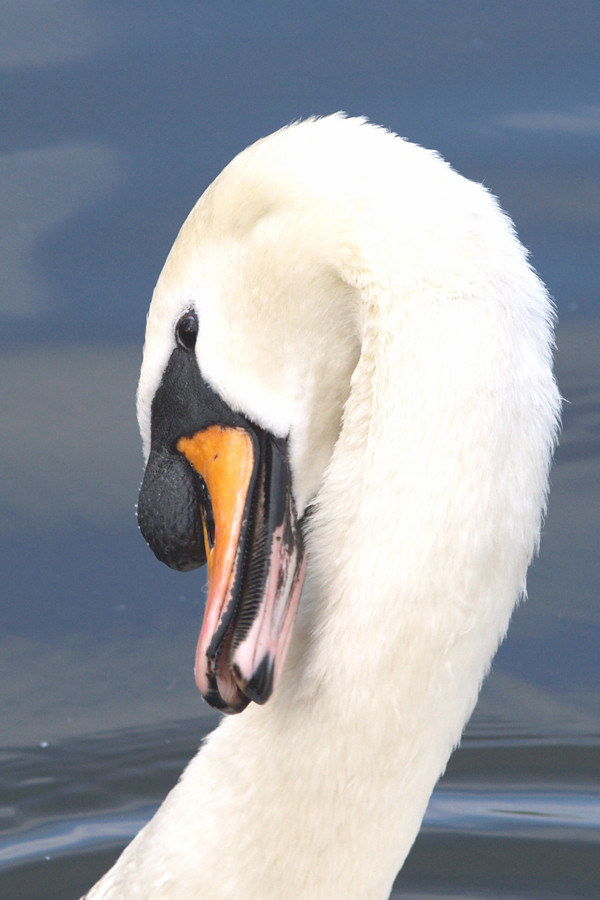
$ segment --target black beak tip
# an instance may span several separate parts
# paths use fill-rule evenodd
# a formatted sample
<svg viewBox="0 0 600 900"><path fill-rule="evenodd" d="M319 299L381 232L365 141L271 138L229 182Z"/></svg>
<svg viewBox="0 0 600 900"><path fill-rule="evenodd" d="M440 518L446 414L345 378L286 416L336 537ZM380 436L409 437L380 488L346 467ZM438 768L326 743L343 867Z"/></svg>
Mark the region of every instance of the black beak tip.
<svg viewBox="0 0 600 900"><path fill-rule="evenodd" d="M249 681L244 684L239 669L234 664L233 669L234 675L237 682L246 697L260 705L266 703L272 694L274 682L274 660L270 654L266 654L258 665Z"/></svg>

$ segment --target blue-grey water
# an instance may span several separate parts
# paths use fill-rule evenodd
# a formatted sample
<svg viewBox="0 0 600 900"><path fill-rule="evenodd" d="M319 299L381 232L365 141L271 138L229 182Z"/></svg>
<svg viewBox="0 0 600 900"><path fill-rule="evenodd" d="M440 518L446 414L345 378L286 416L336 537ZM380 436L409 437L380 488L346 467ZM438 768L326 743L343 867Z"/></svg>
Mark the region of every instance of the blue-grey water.
<svg viewBox="0 0 600 900"><path fill-rule="evenodd" d="M463 742L432 798L423 830L394 888L396 897L537 900L600 898L600 635L598 539L600 512L600 8L595 0L453 0L449 2L238 2L202 3L113 0L21 0L0 5L0 644L0 899L5 900L70 900L89 887L148 818L216 719L200 702L191 673L205 586L203 574L174 574L158 564L138 534L133 510L142 468L133 404L146 312L154 282L180 224L197 196L232 155L256 138L299 116L343 110L366 116L444 154L457 169L499 194L556 300L559 314L557 372L566 404L541 552L529 575L528 600L518 608Z"/></svg>

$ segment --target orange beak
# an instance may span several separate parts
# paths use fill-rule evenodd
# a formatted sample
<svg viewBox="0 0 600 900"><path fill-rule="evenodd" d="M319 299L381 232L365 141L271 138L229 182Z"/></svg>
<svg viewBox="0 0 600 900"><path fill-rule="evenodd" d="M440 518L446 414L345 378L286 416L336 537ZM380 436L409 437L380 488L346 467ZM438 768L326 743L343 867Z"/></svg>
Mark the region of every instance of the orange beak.
<svg viewBox="0 0 600 900"><path fill-rule="evenodd" d="M251 699L261 703L268 699L280 676L300 594L305 569L302 536L296 519L288 466L279 446L263 433L243 428L212 425L189 437L181 437L175 445L206 485L210 501L200 506L208 567L208 593L204 619L196 651L195 676L199 689L210 703L225 711L241 711Z"/></svg>

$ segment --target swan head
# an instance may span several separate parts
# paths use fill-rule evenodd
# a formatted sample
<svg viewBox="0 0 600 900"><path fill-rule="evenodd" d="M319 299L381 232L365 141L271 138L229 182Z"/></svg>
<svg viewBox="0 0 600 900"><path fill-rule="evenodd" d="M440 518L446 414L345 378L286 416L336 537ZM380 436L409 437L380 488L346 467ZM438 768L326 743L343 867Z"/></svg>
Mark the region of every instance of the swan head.
<svg viewBox="0 0 600 900"><path fill-rule="evenodd" d="M456 174L440 157L362 120L334 116L298 123L254 144L235 158L201 197L183 225L158 280L149 311L138 395L138 417L147 464L137 509L141 531L160 560L183 570L208 562L209 584L206 610L196 655L196 681L206 700L224 711L239 712L249 701L266 702L281 673L305 572L304 519L318 495L341 432L350 392L384 391L395 379L375 370L375 339L381 356L404 328L406 360L387 359L389 371L404 365L415 373L411 387L452 399L438 402L441 419L449 419L454 396L466 386L483 415L472 417L478 429L498 401L490 359L495 355L507 372L513 372L511 339L495 324L513 319L516 330L521 312L505 313L505 294L520 290L532 311L532 342L538 344L540 369L548 369L549 319L547 297L509 223L485 190ZM537 533L554 426L540 423L546 466L539 466L530 533ZM432 432L421 408L398 388L388 416L420 417L425 437ZM370 405L366 400L355 415L355 435L369 432ZM555 415L556 400L550 400L548 417ZM535 536L523 552L529 560ZM410 334L422 342L411 348ZM485 330L487 346L477 344ZM481 371L480 386L471 376Z"/></svg>
<svg viewBox="0 0 600 900"><path fill-rule="evenodd" d="M341 275L336 262L340 237L334 228L317 155L307 166L302 147L311 138L291 142L286 130L240 154L205 192L182 227L158 281L150 307L138 397L138 415L147 465L137 507L141 531L160 560L177 569L189 569L208 561L209 585L206 611L194 668L199 689L210 703L227 712L240 711L250 701L265 702L279 678L302 585L305 566L302 521L317 491L340 429L343 408L360 350L360 330L356 290Z"/></svg>

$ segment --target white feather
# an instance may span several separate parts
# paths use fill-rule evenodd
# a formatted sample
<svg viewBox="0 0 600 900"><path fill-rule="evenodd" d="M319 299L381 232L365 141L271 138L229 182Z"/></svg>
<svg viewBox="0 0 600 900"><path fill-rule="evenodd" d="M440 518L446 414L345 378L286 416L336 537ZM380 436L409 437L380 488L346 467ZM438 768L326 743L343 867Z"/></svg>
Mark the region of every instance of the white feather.
<svg viewBox="0 0 600 900"><path fill-rule="evenodd" d="M308 537L308 575L281 686L267 704L221 722L157 813L88 897L136 900L283 900L384 900L418 832L428 799L474 706L480 686L524 587L527 567L538 544L559 410L551 363L553 311L546 290L530 267L510 221L485 189L459 176L438 156L368 123L340 115L298 123L257 143L236 157L198 202L180 232L159 280L150 309L138 399L140 428L148 453L150 404L174 344L174 323L192 305L201 320L196 354L204 376L228 403L278 435L290 434L295 497L299 511L314 502Z"/></svg>

